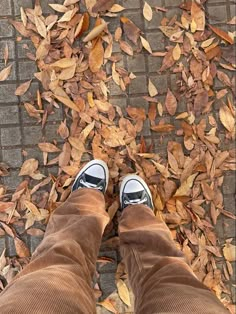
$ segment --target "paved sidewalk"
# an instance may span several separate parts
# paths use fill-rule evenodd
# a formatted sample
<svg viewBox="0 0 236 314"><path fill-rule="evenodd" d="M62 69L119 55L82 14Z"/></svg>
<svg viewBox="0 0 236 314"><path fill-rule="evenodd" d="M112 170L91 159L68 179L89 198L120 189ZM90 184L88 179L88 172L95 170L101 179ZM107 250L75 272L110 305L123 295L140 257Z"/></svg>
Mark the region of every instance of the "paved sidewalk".
<svg viewBox="0 0 236 314"><path fill-rule="evenodd" d="M50 116L44 130L32 119L28 116L21 102L33 99L40 84L34 77L36 70L35 62L28 59L27 54L32 48L31 42L25 39L21 39L19 34L8 24L7 18L19 17L21 7L33 7L33 0L0 0L0 70L4 67L3 52L7 42L9 49L9 63L13 63L13 70L7 81L0 83L0 160L10 166L10 175L0 179L0 184L8 185L8 193L12 192L21 181L21 177L18 176L20 166L25 159L32 158L38 159L41 165L40 169L44 173L57 173L57 168L53 166L47 167L43 166L42 154L39 150L37 143L45 138L48 142L55 140L61 141L56 135L56 131L63 117L62 109L55 110L55 114ZM142 106L148 110L148 103L141 97L147 95L147 84L149 76L158 88L160 102L164 100L168 87L173 90L177 89L176 82L178 80L177 75L166 72L160 75L156 72L160 67L162 59L144 53L133 57L123 55L123 60L119 63L137 76L131 83L127 94L123 93L112 81L110 85L111 97L111 102L123 108L129 105ZM144 0L124 0L119 2L127 9L123 15L131 19L144 33L154 51L163 51L166 45L164 36L158 28L161 20L164 16L171 17L175 14L180 15L178 7L182 0L148 0L149 5L168 8L168 13L155 12L151 22L144 21L142 11ZM110 258L115 261L98 267L99 276L99 284L102 290L104 298L113 293L114 299L116 294L115 275L117 264L120 260L119 250L109 248L102 245L100 256ZM211 24L233 31L233 26L224 24L235 15L235 1L208 0L207 11ZM169 140L182 140L175 135L165 136L162 142L160 136L151 132L148 119L143 130L143 135L149 143L154 143L154 150L164 157L166 153L166 146ZM228 172L224 181L223 188L225 209L233 213L235 209L235 177L232 172ZM224 244L226 239L233 238L235 243L235 221L222 216L218 221L216 228L220 245ZM6 245L6 254L11 257L15 255L15 249L10 237L0 237L0 255ZM33 79L30 89L23 97L15 97L15 89L21 82ZM32 253L42 238L24 234L23 239L29 244ZM50 1L42 0L41 2L44 12L48 13L52 12L47 3L63 3L63 1ZM124 305L116 296L119 308L119 313L128 313ZM109 26L110 30L115 30L119 19L113 19ZM234 143L222 143L224 149L232 149ZM98 306L98 313L111 313ZM178 106L178 113L184 108L185 104ZM174 124L178 123L172 116L170 120ZM235 303L235 288L231 285L233 292ZM233 266L235 278L236 272L234 262ZM119 52L119 46L115 45L117 52ZM232 279L235 285L236 280ZM232 72L227 74L232 76Z"/></svg>

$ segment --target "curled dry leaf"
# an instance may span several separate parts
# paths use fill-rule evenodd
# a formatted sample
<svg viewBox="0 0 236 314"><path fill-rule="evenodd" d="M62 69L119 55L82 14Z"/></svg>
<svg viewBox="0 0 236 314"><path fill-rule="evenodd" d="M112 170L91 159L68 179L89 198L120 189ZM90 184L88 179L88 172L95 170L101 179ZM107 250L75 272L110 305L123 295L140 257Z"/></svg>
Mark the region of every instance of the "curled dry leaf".
<svg viewBox="0 0 236 314"><path fill-rule="evenodd" d="M104 12L110 10L114 4L115 2L115 0L97 0L95 5L93 6L92 11L94 13Z"/></svg>
<svg viewBox="0 0 236 314"><path fill-rule="evenodd" d="M144 4L143 10L143 14L144 18L148 21L151 21L153 16L153 14L151 6L146 2Z"/></svg>
<svg viewBox="0 0 236 314"><path fill-rule="evenodd" d="M105 23L103 23L99 25L94 28L83 40L84 43L85 41L85 43L94 39L100 35L104 30L107 26L107 24Z"/></svg>
<svg viewBox="0 0 236 314"><path fill-rule="evenodd" d="M165 105L167 110L169 114L173 116L174 115L175 115L177 107L177 102L176 98L170 90L171 89L168 89L167 96L166 95Z"/></svg>
<svg viewBox="0 0 236 314"><path fill-rule="evenodd" d="M32 80L28 81L24 83L23 83L19 86L17 88L15 92L16 97L17 96L21 96L25 94L29 88L31 84Z"/></svg>
<svg viewBox="0 0 236 314"><path fill-rule="evenodd" d="M102 306L106 309L112 313L117 314L118 314L118 312L111 301L109 299L105 299L104 301L96 303L101 306Z"/></svg>
<svg viewBox="0 0 236 314"><path fill-rule="evenodd" d="M152 54L152 50L150 44L149 43L144 37L140 36L141 42L143 47L151 54Z"/></svg>
<svg viewBox="0 0 236 314"><path fill-rule="evenodd" d="M125 17L121 17L121 21L123 24L123 28L125 33L129 40L131 40L136 46L139 37L140 37L141 30L135 25L132 21Z"/></svg>
<svg viewBox="0 0 236 314"><path fill-rule="evenodd" d="M122 40L119 41L121 50L125 52L127 54L131 56L133 56L133 48L126 42Z"/></svg>
<svg viewBox="0 0 236 314"><path fill-rule="evenodd" d="M156 132L162 132L160 133L170 132L174 130L176 128L173 125L169 124L158 124L160 125L155 125L151 127L152 130Z"/></svg>
<svg viewBox="0 0 236 314"><path fill-rule="evenodd" d="M200 31L204 31L205 29L205 13L202 6L194 1L192 1L191 12L192 21L194 21L196 25L196 30Z"/></svg>
<svg viewBox="0 0 236 314"><path fill-rule="evenodd" d="M155 86L149 78L148 89L150 97L153 97L157 95L158 93L158 92Z"/></svg>
<svg viewBox="0 0 236 314"><path fill-rule="evenodd" d="M177 190L174 195L174 197L189 196L191 194L191 190L195 179L198 174L199 173L195 173L195 174L190 175L187 179L182 182L180 187Z"/></svg>
<svg viewBox="0 0 236 314"><path fill-rule="evenodd" d="M68 11L68 9L65 5L57 4L48 4L52 9L58 12L63 13L64 13Z"/></svg>
<svg viewBox="0 0 236 314"><path fill-rule="evenodd" d="M209 24L208 26L209 26L212 31L222 39L226 41L227 42L232 45L233 43L234 45L234 41L229 35L229 34L221 29L220 29Z"/></svg>
<svg viewBox="0 0 236 314"><path fill-rule="evenodd" d="M229 106L223 105L222 105L219 112L220 119L225 128L231 133L233 134L235 130L235 119L232 114L232 113L228 107Z"/></svg>
<svg viewBox="0 0 236 314"><path fill-rule="evenodd" d="M51 143L39 143L38 145L41 151L43 152L52 153L58 152L61 150L53 144Z"/></svg>
<svg viewBox="0 0 236 314"><path fill-rule="evenodd" d="M12 64L9 65L9 66L0 71L0 81L5 81L7 79L11 72Z"/></svg>
<svg viewBox="0 0 236 314"><path fill-rule="evenodd" d="M48 37L47 36L47 32L46 25L45 25L43 20L42 20L40 16L39 18L36 14L34 17L35 25L39 34L44 38Z"/></svg>
<svg viewBox="0 0 236 314"><path fill-rule="evenodd" d="M122 279L118 279L116 283L119 296L122 301L129 307L131 306L129 291L125 283Z"/></svg>
<svg viewBox="0 0 236 314"><path fill-rule="evenodd" d="M99 38L96 42L89 55L89 64L90 70L94 73L98 72L100 69L103 63L104 57L104 50L102 42L103 41Z"/></svg>

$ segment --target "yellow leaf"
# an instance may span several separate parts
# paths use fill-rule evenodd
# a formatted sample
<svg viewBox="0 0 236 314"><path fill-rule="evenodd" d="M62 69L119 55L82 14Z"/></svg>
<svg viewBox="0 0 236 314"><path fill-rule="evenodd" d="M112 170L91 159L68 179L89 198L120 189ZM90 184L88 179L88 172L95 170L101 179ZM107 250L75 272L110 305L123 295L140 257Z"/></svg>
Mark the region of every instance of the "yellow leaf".
<svg viewBox="0 0 236 314"><path fill-rule="evenodd" d="M26 28L27 24L27 17L25 12L22 6L20 9L21 17L21 19L23 23L23 24Z"/></svg>
<svg viewBox="0 0 236 314"><path fill-rule="evenodd" d="M129 307L131 306L130 297L129 291L124 281L120 279L118 279L116 284L117 286L119 296L122 301Z"/></svg>
<svg viewBox="0 0 236 314"><path fill-rule="evenodd" d="M122 6L118 4L114 4L109 11L113 13L117 13L122 11L126 9Z"/></svg>
<svg viewBox="0 0 236 314"><path fill-rule="evenodd" d="M26 200L25 199L24 204L29 211L36 217L40 219L41 215L39 210L38 209L32 202Z"/></svg>
<svg viewBox="0 0 236 314"><path fill-rule="evenodd" d="M227 261L232 262L236 261L236 246L233 245L229 243L226 243L224 249L223 247L223 252L224 256Z"/></svg>
<svg viewBox="0 0 236 314"><path fill-rule="evenodd" d="M158 93L158 92L155 86L149 78L148 89L150 97L153 97L157 95Z"/></svg>
<svg viewBox="0 0 236 314"><path fill-rule="evenodd" d="M180 59L181 55L181 49L179 44L177 43L175 47L174 48L172 54L173 52L173 58L176 62L177 61Z"/></svg>
<svg viewBox="0 0 236 314"><path fill-rule="evenodd" d="M143 10L143 14L144 18L148 21L151 21L153 16L153 14L151 6L146 2L145 2Z"/></svg>
<svg viewBox="0 0 236 314"><path fill-rule="evenodd" d="M146 39L141 36L140 35L141 42L143 47L151 54L152 54L152 50L149 43Z"/></svg>
<svg viewBox="0 0 236 314"><path fill-rule="evenodd" d="M76 60L71 58L63 58L59 60L51 64L50 63L50 67L56 67L64 69L67 68L74 66L76 64Z"/></svg>
<svg viewBox="0 0 236 314"><path fill-rule="evenodd" d="M199 173L195 173L195 174L190 175L186 180L182 182L181 186L179 187L174 195L175 197L184 196L189 196L191 192L191 189L193 185L193 183L195 179L198 174Z"/></svg>

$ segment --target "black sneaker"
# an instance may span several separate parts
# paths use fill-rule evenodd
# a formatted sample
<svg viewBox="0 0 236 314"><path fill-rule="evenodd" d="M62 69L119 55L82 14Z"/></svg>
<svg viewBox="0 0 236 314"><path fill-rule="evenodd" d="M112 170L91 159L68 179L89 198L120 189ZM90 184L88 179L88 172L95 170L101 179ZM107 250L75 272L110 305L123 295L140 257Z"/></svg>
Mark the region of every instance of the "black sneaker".
<svg viewBox="0 0 236 314"><path fill-rule="evenodd" d="M127 175L122 182L120 190L120 198L121 208L122 210L126 207L130 205L134 205L141 204L146 205L152 209L153 210L154 208L152 200L152 196L150 191L147 185L142 178L136 175Z"/></svg>
<svg viewBox="0 0 236 314"><path fill-rule="evenodd" d="M90 188L94 189L99 190L103 193L105 193L108 185L109 177L109 172L106 163L101 160L93 160L89 162L81 169L81 170L76 177L72 187L72 191L74 191L81 188Z"/></svg>

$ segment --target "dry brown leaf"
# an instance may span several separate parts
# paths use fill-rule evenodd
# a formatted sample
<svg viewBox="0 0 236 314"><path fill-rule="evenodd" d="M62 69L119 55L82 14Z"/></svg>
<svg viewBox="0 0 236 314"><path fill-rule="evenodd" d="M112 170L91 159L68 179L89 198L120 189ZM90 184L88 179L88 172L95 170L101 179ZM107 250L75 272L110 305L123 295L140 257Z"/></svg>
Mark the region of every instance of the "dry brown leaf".
<svg viewBox="0 0 236 314"><path fill-rule="evenodd" d="M17 255L20 257L28 257L30 256L30 252L28 248L24 242L20 239L17 237L15 237L14 240L16 251Z"/></svg>
<svg viewBox="0 0 236 314"><path fill-rule="evenodd" d="M25 82L18 86L15 92L16 97L17 96L21 96L25 94L29 88L31 84L32 80Z"/></svg>
<svg viewBox="0 0 236 314"><path fill-rule="evenodd" d="M165 105L167 110L170 115L174 116L176 112L177 106L177 102L176 98L170 90L171 89L168 89L167 96L166 95Z"/></svg>
<svg viewBox="0 0 236 314"><path fill-rule="evenodd" d="M215 194L212 188L205 182L201 182L201 186L202 188L203 194L207 200L213 200L215 196Z"/></svg>
<svg viewBox="0 0 236 314"><path fill-rule="evenodd" d="M236 16L234 16L231 20L227 22L227 24L232 25L236 25Z"/></svg>
<svg viewBox="0 0 236 314"><path fill-rule="evenodd" d="M234 45L234 40L230 37L228 33L220 29L209 24L210 25L208 25L213 32L221 38L232 45L233 43Z"/></svg>
<svg viewBox="0 0 236 314"><path fill-rule="evenodd" d="M236 261L236 246L231 244L231 243L226 242L225 247L224 245L223 252L224 256L227 261L232 262Z"/></svg>
<svg viewBox="0 0 236 314"><path fill-rule="evenodd" d="M204 31L205 29L205 13L202 6L194 1L192 1L191 12L191 16L193 21L195 22L196 26L196 30L200 31Z"/></svg>
<svg viewBox="0 0 236 314"><path fill-rule="evenodd" d="M50 67L57 68L66 69L64 68L69 68L75 65L76 64L76 60L72 58L63 58L59 60L51 64L50 63Z"/></svg>
<svg viewBox="0 0 236 314"><path fill-rule="evenodd" d="M199 173L195 173L195 174L190 175L187 179L182 182L180 187L177 190L174 195L176 197L184 196L188 196L190 195L192 190L191 190L195 179L198 174Z"/></svg>
<svg viewBox="0 0 236 314"><path fill-rule="evenodd" d="M109 299L105 299L104 301L100 302L97 303L97 304L102 306L106 309L112 313L117 314L118 314L118 312L114 306Z"/></svg>
<svg viewBox="0 0 236 314"><path fill-rule="evenodd" d="M135 120L144 120L146 119L146 115L145 110L144 108L137 108L128 106L126 109L127 112L130 117Z"/></svg>
<svg viewBox="0 0 236 314"><path fill-rule="evenodd" d="M195 112L196 116L199 116L204 108L207 106L208 102L208 92L205 90L204 90L202 91L196 95L195 99L194 100L194 114Z"/></svg>
<svg viewBox="0 0 236 314"><path fill-rule="evenodd" d="M177 61L180 59L181 55L181 49L179 44L177 43L172 52L173 56L173 58L176 62Z"/></svg>
<svg viewBox="0 0 236 314"><path fill-rule="evenodd" d="M133 56L133 48L126 42L122 40L119 41L121 50L125 52L127 54L131 56Z"/></svg>
<svg viewBox="0 0 236 314"><path fill-rule="evenodd" d="M173 57L173 51L174 47L171 47L171 48L166 54L164 58L163 57L162 65L159 71L161 72L166 70L173 66L175 63L175 61Z"/></svg>
<svg viewBox="0 0 236 314"><path fill-rule="evenodd" d="M146 39L141 36L140 35L141 42L143 47L151 54L152 54L152 50L149 43Z"/></svg>
<svg viewBox="0 0 236 314"><path fill-rule="evenodd" d="M63 13L64 13L68 11L68 9L65 5L57 4L48 4L52 9L58 12Z"/></svg>
<svg viewBox="0 0 236 314"><path fill-rule="evenodd" d="M222 123L227 130L233 134L235 130L235 120L230 110L227 105L222 105L220 108L219 113L220 119Z"/></svg>
<svg viewBox="0 0 236 314"><path fill-rule="evenodd" d="M4 49L4 57L5 67L7 65L9 57L9 50L8 45L6 42Z"/></svg>
<svg viewBox="0 0 236 314"><path fill-rule="evenodd" d="M66 12L64 14L58 21L58 23L66 22L70 22L76 13L78 9L76 8L69 10Z"/></svg>
<svg viewBox="0 0 236 314"><path fill-rule="evenodd" d="M30 175L32 175L38 168L38 161L35 159L31 158L31 159L26 160L23 164L20 171L19 176Z"/></svg>
<svg viewBox="0 0 236 314"><path fill-rule="evenodd" d="M53 144L51 143L39 143L38 145L41 151L44 152L51 153L60 152L60 149Z"/></svg>
<svg viewBox="0 0 236 314"><path fill-rule="evenodd" d="M117 13L122 11L126 9L122 6L118 4L114 4L111 8L111 9L108 10L113 13Z"/></svg>
<svg viewBox="0 0 236 314"><path fill-rule="evenodd" d="M137 44L138 39L140 36L141 31L132 21L125 17L121 17L121 21L123 24L123 28L125 33L129 40L130 40L135 44Z"/></svg>
<svg viewBox="0 0 236 314"><path fill-rule="evenodd" d="M0 81L5 81L7 79L11 72L12 64L9 65L9 66L0 71Z"/></svg>
<svg viewBox="0 0 236 314"><path fill-rule="evenodd" d="M156 132L170 132L174 130L176 128L173 125L169 124L162 124L158 125L155 125L151 127L152 130Z"/></svg>
<svg viewBox="0 0 236 314"><path fill-rule="evenodd" d="M104 57L104 50L103 46L102 41L101 39L98 39L94 46L89 55L89 64L90 70L94 73L98 72L100 69L103 63Z"/></svg>
<svg viewBox="0 0 236 314"><path fill-rule="evenodd" d="M149 78L148 87L148 89L150 97L153 97L157 95L158 93L158 92L155 86Z"/></svg>
<svg viewBox="0 0 236 314"><path fill-rule="evenodd" d="M119 296L122 301L129 307L131 306L129 291L125 283L122 279L118 279L116 283Z"/></svg>
<svg viewBox="0 0 236 314"><path fill-rule="evenodd" d="M21 19L23 23L24 27L28 26L27 25L27 16L23 8L24 7L20 7Z"/></svg>
<svg viewBox="0 0 236 314"><path fill-rule="evenodd" d="M105 23L103 23L99 25L94 28L83 40L84 43L85 41L85 43L94 39L100 35L107 26L107 24Z"/></svg>
<svg viewBox="0 0 236 314"><path fill-rule="evenodd" d="M110 10L114 4L115 2L115 0L97 0L95 5L93 6L92 11L94 13L104 12Z"/></svg>
<svg viewBox="0 0 236 314"><path fill-rule="evenodd" d="M40 16L39 18L36 14L34 17L35 25L39 34L44 38L46 39L47 37L47 31L46 26L44 22L41 18Z"/></svg>
<svg viewBox="0 0 236 314"><path fill-rule="evenodd" d="M35 35L35 33L33 31L26 29L22 22L17 21L10 19L9 20L9 21L21 35L25 37L29 37Z"/></svg>
<svg viewBox="0 0 236 314"><path fill-rule="evenodd" d="M143 14L144 18L148 21L151 21L153 16L153 14L151 6L146 2L144 4L143 10Z"/></svg>

